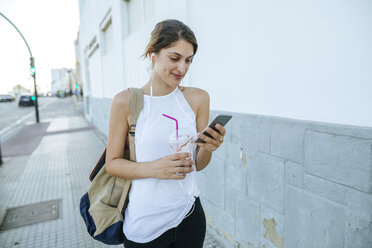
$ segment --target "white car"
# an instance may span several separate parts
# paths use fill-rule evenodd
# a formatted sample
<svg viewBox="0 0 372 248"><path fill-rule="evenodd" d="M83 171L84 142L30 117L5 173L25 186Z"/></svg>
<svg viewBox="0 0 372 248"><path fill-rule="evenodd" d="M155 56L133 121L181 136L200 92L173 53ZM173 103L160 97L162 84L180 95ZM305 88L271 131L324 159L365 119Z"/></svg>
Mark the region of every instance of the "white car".
<svg viewBox="0 0 372 248"><path fill-rule="evenodd" d="M0 95L0 102L11 102L15 100L15 97L11 95Z"/></svg>

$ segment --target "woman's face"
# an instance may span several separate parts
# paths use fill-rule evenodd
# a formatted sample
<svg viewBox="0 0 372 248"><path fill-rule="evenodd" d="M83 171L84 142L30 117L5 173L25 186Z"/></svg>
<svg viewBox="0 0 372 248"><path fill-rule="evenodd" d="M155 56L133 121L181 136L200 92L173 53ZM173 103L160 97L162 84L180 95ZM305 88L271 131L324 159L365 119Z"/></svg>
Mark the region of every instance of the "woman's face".
<svg viewBox="0 0 372 248"><path fill-rule="evenodd" d="M186 74L192 62L193 56L193 48L192 44L184 40L180 40L175 42L170 46L166 48L161 49L159 53L154 55L154 68L155 78L159 79L169 86L173 88L178 86Z"/></svg>

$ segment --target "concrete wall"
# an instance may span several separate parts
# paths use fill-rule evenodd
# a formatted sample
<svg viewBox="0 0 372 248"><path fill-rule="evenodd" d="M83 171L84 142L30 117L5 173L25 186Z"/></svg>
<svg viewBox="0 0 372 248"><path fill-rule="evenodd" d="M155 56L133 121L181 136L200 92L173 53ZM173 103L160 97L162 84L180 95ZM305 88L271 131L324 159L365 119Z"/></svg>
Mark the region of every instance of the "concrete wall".
<svg viewBox="0 0 372 248"><path fill-rule="evenodd" d="M202 203L207 213L208 223L216 230L215 235L229 247L291 248L298 247L305 248L310 247L365 248L372 247L372 129L312 122L307 122L274 117L234 113L232 121L226 126L227 132L224 144L213 154L213 158L209 166L198 174ZM213 111L211 117L220 114L229 112Z"/></svg>
<svg viewBox="0 0 372 248"><path fill-rule="evenodd" d="M110 109L112 100L108 98L89 97L89 99L91 106L92 106L90 115L91 117L91 123L97 127L104 135L108 136L109 119L110 115Z"/></svg>

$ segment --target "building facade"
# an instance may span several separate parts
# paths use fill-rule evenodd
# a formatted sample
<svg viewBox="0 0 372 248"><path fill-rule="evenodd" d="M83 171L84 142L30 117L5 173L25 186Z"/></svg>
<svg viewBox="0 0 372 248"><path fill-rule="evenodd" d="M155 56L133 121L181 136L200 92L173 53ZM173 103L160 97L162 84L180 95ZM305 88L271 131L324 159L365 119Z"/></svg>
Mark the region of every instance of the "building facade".
<svg viewBox="0 0 372 248"><path fill-rule="evenodd" d="M55 95L59 92L64 92L64 94L68 94L74 90L75 86L74 73L72 69L62 68L58 69L52 69L51 71L52 77L51 88L51 92L54 96Z"/></svg>
<svg viewBox="0 0 372 248"><path fill-rule="evenodd" d="M222 112L234 115L228 126L224 144L213 156L211 164L197 175L209 226L215 230L215 236L228 247L354 247L372 247L372 112L372 76L370 72L372 65L372 15L372 3L364 1L263 1L131 0L117 0L97 1L79 0L80 26L79 36L80 76L84 91L85 117L107 135L111 100L116 93L130 87L141 87L147 82L149 75L147 71L148 62L140 58L146 46L153 28L158 21L173 18L183 21L195 32L200 47L184 82L185 86L199 87L208 91L211 97L211 119Z"/></svg>

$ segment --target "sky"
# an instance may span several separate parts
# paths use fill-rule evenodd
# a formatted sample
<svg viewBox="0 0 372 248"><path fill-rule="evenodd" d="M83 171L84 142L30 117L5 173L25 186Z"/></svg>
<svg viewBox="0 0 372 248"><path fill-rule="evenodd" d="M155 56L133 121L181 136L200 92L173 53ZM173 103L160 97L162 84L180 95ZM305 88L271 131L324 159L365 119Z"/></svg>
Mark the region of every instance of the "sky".
<svg viewBox="0 0 372 248"><path fill-rule="evenodd" d="M79 27L79 19L78 0L0 0L0 12L8 18L19 30L23 35L27 42L35 59L36 81L42 93L50 90L51 78L51 69L58 68L75 68L75 54L74 41L76 40ZM26 46L22 38L13 26L0 15L0 94L5 94L12 90L15 85L20 84L29 89L33 90L33 79L30 72L30 55Z"/></svg>

